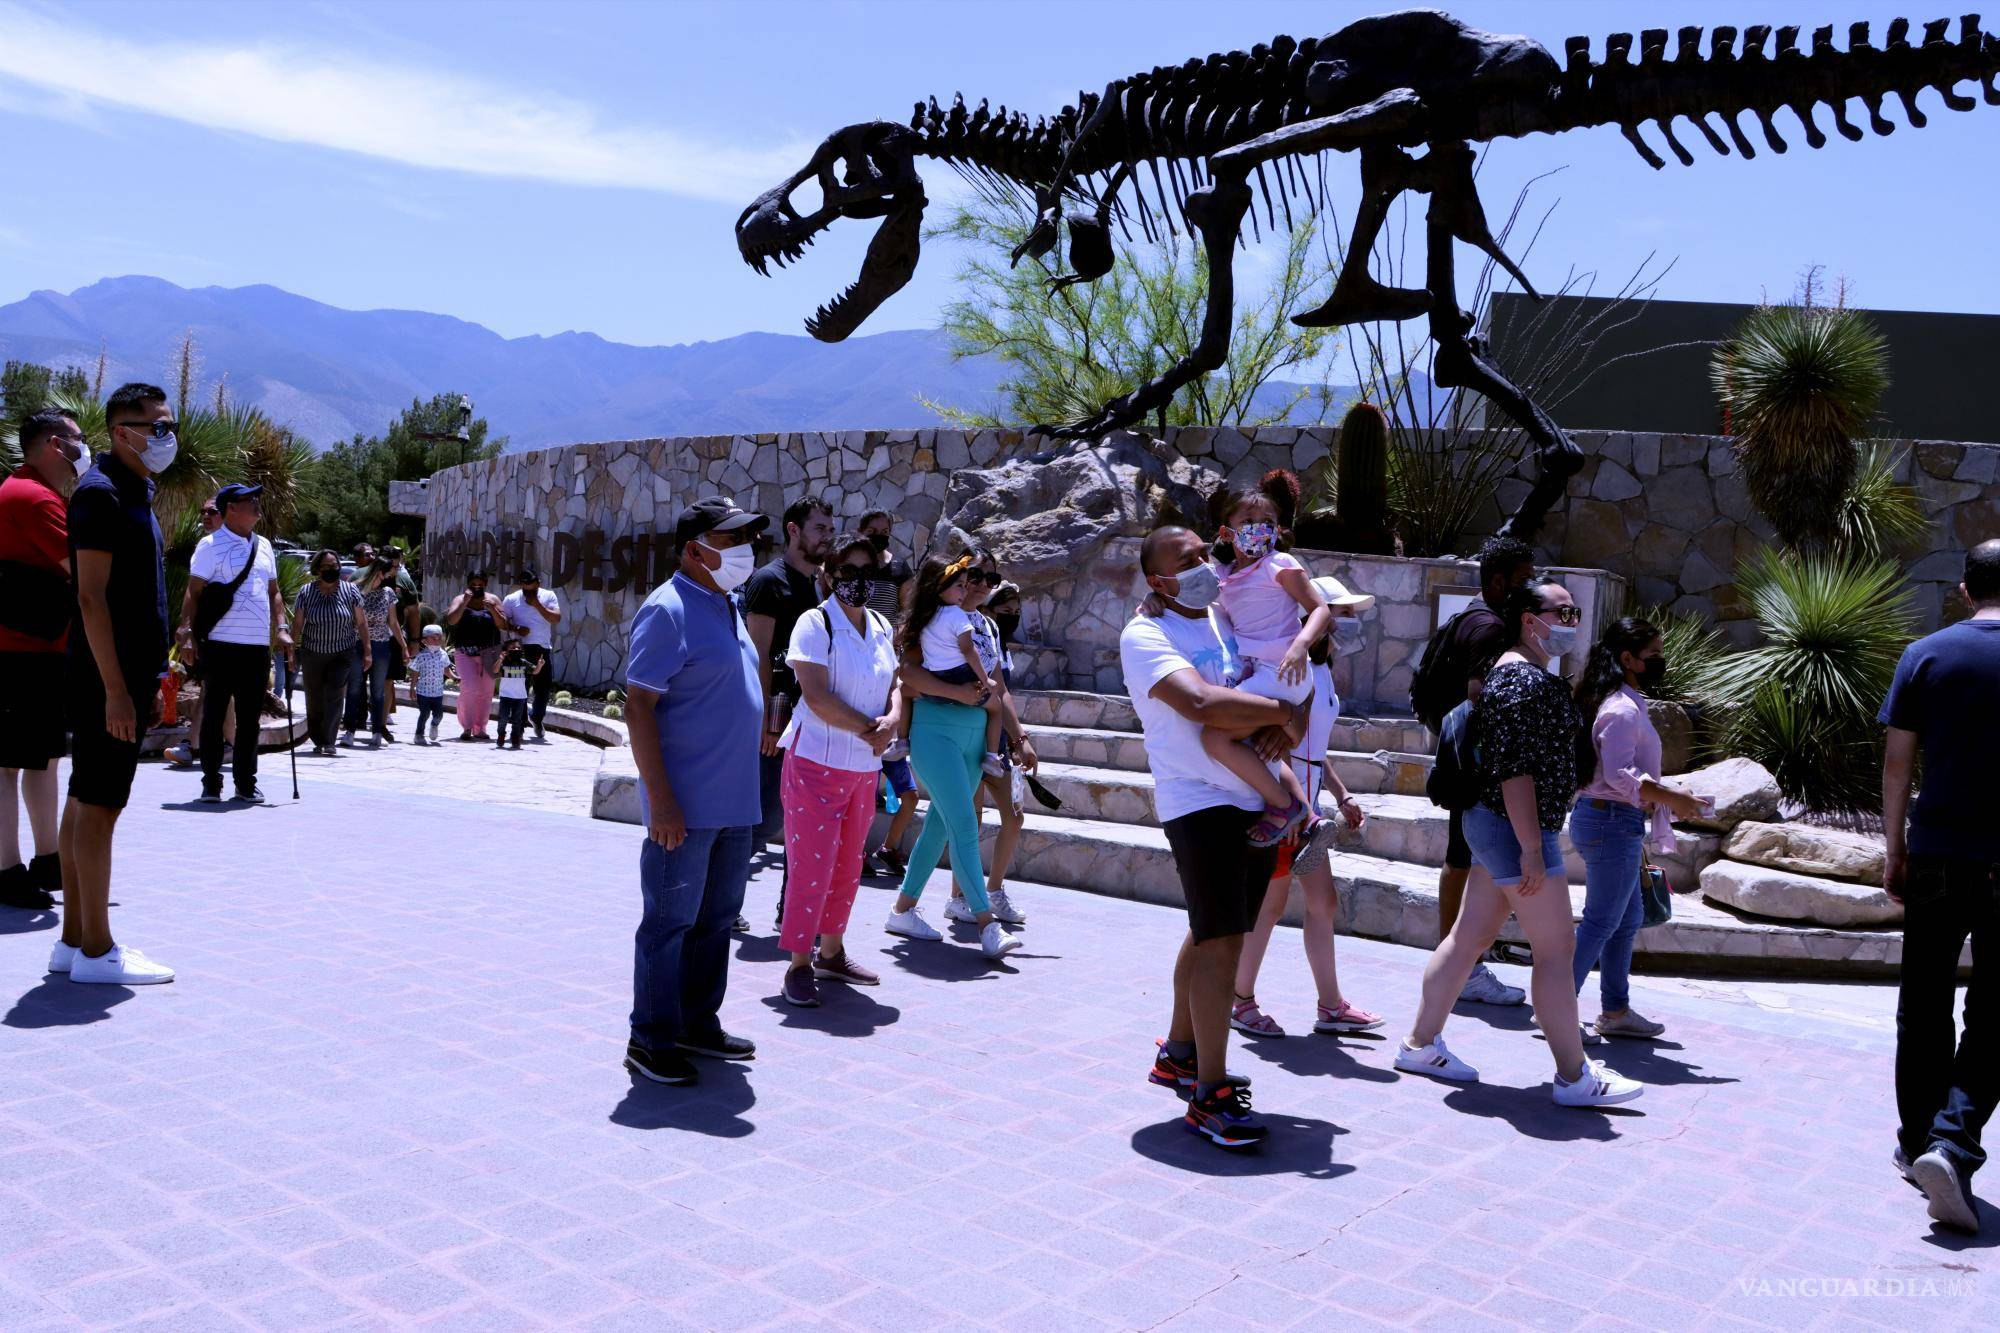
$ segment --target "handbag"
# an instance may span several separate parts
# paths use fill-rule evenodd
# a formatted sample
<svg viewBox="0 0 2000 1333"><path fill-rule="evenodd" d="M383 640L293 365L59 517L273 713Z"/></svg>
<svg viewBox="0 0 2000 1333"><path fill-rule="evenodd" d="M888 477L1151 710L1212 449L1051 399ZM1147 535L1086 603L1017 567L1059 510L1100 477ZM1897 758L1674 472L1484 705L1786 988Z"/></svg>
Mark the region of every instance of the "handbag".
<svg viewBox="0 0 2000 1333"><path fill-rule="evenodd" d="M1642 865L1640 869L1640 887L1642 899L1642 928L1664 924L1672 918L1672 899L1671 888L1664 870L1655 864L1642 851Z"/></svg>

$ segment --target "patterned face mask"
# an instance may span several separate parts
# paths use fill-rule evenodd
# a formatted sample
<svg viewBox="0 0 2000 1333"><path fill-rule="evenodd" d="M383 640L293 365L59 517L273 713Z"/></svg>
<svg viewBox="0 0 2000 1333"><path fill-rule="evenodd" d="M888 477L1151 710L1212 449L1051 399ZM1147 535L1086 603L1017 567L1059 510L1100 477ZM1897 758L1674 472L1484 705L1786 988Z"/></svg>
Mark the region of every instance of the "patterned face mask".
<svg viewBox="0 0 2000 1333"><path fill-rule="evenodd" d="M1277 543L1277 530L1274 524L1258 522L1245 525L1236 530L1233 544L1237 553L1242 557L1253 560L1258 559L1269 553Z"/></svg>

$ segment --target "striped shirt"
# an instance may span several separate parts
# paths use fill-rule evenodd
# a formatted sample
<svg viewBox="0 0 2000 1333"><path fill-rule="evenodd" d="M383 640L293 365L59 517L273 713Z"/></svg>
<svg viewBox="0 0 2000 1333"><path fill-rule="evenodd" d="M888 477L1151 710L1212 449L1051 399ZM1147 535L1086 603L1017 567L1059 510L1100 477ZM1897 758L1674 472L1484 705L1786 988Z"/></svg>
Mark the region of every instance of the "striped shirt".
<svg viewBox="0 0 2000 1333"><path fill-rule="evenodd" d="M267 648L271 641L269 584L277 577L275 555L269 543L253 537L245 538L224 527L200 539L190 561L190 575L211 584L226 585L242 571L246 560L250 558L250 543L256 541L256 563L237 589L230 606L208 635L210 641Z"/></svg>
<svg viewBox="0 0 2000 1333"><path fill-rule="evenodd" d="M875 572L871 575L866 603L869 608L889 621L892 626L899 624L902 617L902 589L911 577L910 566L898 557L884 553Z"/></svg>
<svg viewBox="0 0 2000 1333"><path fill-rule="evenodd" d="M346 651L359 641L354 619L354 608L361 604L361 595L348 581L331 585L331 592L322 592L329 586L315 580L302 589L295 600L294 610L302 614L302 632L299 647L305 651L328 654Z"/></svg>

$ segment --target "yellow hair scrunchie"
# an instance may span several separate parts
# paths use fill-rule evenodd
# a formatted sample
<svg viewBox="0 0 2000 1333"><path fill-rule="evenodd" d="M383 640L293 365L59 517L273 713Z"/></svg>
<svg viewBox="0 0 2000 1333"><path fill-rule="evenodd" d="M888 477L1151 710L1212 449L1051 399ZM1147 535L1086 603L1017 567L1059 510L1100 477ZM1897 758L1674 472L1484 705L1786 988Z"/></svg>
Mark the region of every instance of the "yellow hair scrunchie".
<svg viewBox="0 0 2000 1333"><path fill-rule="evenodd" d="M973 558L969 553L947 566L942 576L941 583L948 582L966 571L973 563Z"/></svg>

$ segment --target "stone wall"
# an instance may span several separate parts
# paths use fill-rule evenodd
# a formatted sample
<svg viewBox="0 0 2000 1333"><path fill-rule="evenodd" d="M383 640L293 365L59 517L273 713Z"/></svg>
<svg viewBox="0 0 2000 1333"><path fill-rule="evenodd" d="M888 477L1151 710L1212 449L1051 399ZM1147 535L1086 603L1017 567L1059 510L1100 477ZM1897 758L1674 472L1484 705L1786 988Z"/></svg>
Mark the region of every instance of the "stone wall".
<svg viewBox="0 0 2000 1333"><path fill-rule="evenodd" d="M1728 438L1575 430L1571 436L1587 455L1584 468L1570 481L1567 496L1552 511L1537 543L1546 558L1561 564L1605 569L1628 579L1638 600L1711 618L1741 647L1755 640L1754 623L1732 576L1738 562L1773 543L1773 531L1751 503ZM2000 533L2000 445L1933 441L1894 441L1899 479L1912 486L1933 521L1930 538L1903 557L1922 627L1930 631L1951 618L1965 550ZM1526 464L1502 484L1473 527L1475 537L1494 531L1504 512L1527 494L1531 466Z"/></svg>
<svg viewBox="0 0 2000 1333"><path fill-rule="evenodd" d="M558 679L583 688L609 687L621 676L627 623L649 590L671 572L673 557L666 539L680 506L718 491L772 516L808 489L825 497L847 524L878 506L898 515L898 545L921 554L944 515L953 474L1015 460L1031 466L1073 449L1015 431L938 429L737 435L592 443L507 455L442 471L424 489L400 485L395 502L428 518L424 566L427 599L442 605L475 565L508 579L520 564L533 564L569 611L557 634ZM1639 600L1712 616L1741 643L1755 633L1730 575L1739 560L1770 542L1770 531L1749 504L1726 439L1577 431L1587 461L1543 530L1542 554L1552 565L1614 574ZM1925 628L1941 623L1967 546L2000 533L2000 446L1921 441L1902 446L1904 471L1934 517L1932 543L1907 561ZM1203 489L1255 479L1271 467L1305 468L1324 457L1335 432L1328 427L1180 428L1152 447L1186 461ZM1111 607L1078 565L1068 593L1046 586L1031 593L1025 624L1047 649L1028 655L1036 684L1093 683L1102 675ZM1403 609L1389 642L1369 648L1373 663L1353 685L1355 699L1393 705L1401 697L1402 641L1419 608L1417 593L1384 592L1418 576L1357 557L1331 556L1314 562ZM1526 489L1527 466L1506 481L1462 545L1470 551ZM1464 577L1452 561L1420 565L1425 589Z"/></svg>

